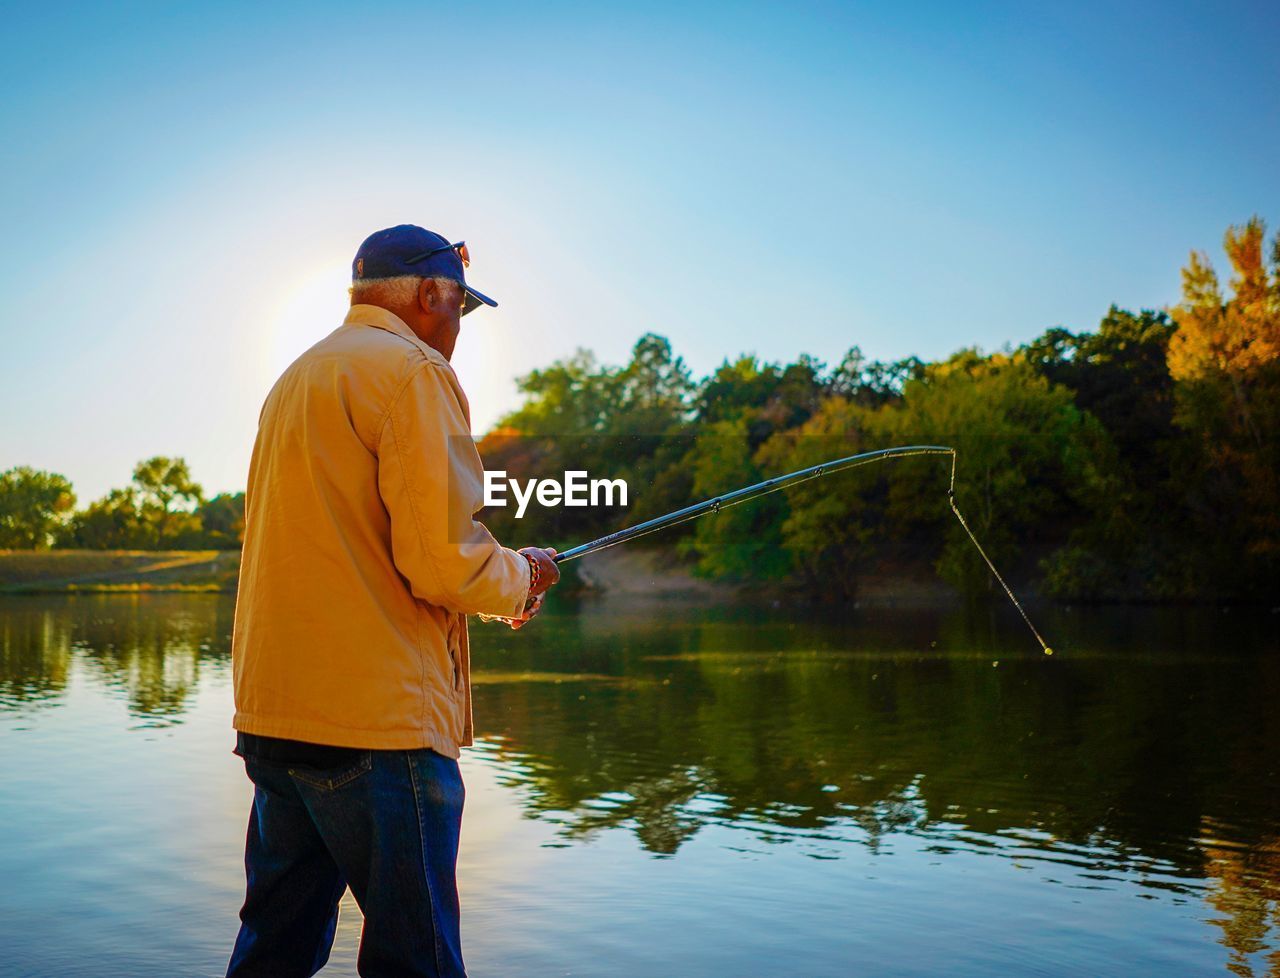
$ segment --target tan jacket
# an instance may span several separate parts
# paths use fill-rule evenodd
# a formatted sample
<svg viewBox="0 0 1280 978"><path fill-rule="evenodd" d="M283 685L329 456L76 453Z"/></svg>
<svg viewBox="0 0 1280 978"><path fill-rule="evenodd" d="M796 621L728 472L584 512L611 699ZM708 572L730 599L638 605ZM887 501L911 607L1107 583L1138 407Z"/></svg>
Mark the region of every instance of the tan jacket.
<svg viewBox="0 0 1280 978"><path fill-rule="evenodd" d="M343 324L303 354L280 377L264 403L249 472L244 546L233 634L234 725L239 731L333 745L380 749L431 748L454 759L473 740L467 614L519 615L527 599L530 572L525 557L498 544L474 515L482 503L483 469L471 437L468 402L449 363L396 316L379 307L355 304Z"/></svg>

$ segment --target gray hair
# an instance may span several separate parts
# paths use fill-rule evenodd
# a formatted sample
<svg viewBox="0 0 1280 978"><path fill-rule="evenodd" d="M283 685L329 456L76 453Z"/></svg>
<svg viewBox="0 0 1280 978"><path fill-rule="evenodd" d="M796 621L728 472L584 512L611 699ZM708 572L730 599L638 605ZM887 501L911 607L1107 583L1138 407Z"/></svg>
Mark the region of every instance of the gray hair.
<svg viewBox="0 0 1280 978"><path fill-rule="evenodd" d="M385 307L410 305L416 301L419 287L424 277L407 275L380 279L358 279L353 281L350 290L352 303L367 303L381 305ZM453 279L441 277L431 278L446 295L456 295L458 303L462 303L462 286Z"/></svg>

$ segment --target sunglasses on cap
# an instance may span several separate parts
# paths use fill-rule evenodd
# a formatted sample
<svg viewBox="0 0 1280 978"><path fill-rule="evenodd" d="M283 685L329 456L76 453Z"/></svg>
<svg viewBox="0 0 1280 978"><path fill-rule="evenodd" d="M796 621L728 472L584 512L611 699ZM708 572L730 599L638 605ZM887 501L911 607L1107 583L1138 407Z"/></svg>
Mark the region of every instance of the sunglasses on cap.
<svg viewBox="0 0 1280 978"><path fill-rule="evenodd" d="M444 245L421 253L406 260L406 264L415 264L432 256L452 249L456 251L464 267L468 268L470 264L470 257L465 240L456 243Z"/></svg>

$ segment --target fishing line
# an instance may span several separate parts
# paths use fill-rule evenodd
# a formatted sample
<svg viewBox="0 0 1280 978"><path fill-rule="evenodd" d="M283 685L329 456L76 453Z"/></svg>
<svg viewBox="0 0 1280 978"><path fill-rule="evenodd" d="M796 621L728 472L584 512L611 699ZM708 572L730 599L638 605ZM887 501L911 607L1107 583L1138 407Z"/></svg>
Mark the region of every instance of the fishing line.
<svg viewBox="0 0 1280 978"><path fill-rule="evenodd" d="M957 454L952 450L952 469L948 497L950 508L985 562L992 574L1002 587L1041 646L1046 655L1053 655L1053 649L1049 647L1031 621L1023 607L989 558L956 505L954 494L955 472Z"/></svg>
<svg viewBox="0 0 1280 978"><path fill-rule="evenodd" d="M990 570L1022 617L1047 656L1054 653L1043 639L1012 590L996 569L956 505L954 493L957 458L956 450L949 446L915 445L882 449L830 461L767 480L684 508L609 534L559 553L554 558L557 563L567 562L701 517L828 474L887 459L926 455L949 455L952 461L948 498L950 508Z"/></svg>

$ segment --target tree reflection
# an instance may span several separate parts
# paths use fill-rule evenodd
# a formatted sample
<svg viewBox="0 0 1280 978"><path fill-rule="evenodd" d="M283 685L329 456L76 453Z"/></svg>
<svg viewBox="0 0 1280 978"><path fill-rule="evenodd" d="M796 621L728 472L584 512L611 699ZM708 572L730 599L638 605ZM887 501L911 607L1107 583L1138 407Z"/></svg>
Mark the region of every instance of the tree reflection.
<svg viewBox="0 0 1280 978"><path fill-rule="evenodd" d="M1280 836L1268 833L1245 847L1217 841L1221 828L1210 823L1205 826L1206 873L1215 882L1207 900L1222 916L1212 920L1224 931L1221 943L1231 951L1227 968L1242 978L1280 977L1280 949L1267 942L1272 931L1280 932ZM1270 948L1270 952L1259 960L1253 960Z"/></svg>
<svg viewBox="0 0 1280 978"><path fill-rule="evenodd" d="M5 605L0 613L0 711L27 709L56 700L66 689L72 642L70 626L65 617L23 602Z"/></svg>
<svg viewBox="0 0 1280 978"><path fill-rule="evenodd" d="M73 660L81 663L88 679L125 695L132 715L153 719L177 719L185 710L205 664L227 660L234 602L225 595L79 595L75 596L26 596L4 600L0 608L0 710L19 711L37 703L56 704L65 694Z"/></svg>
<svg viewBox="0 0 1280 978"><path fill-rule="evenodd" d="M1254 845L1248 825L1274 825L1280 790L1267 772L1280 768L1280 740L1266 735L1280 683L1280 661L1273 656L1192 654L1178 644L1187 629L1154 618L1072 657L964 651L1000 647L983 616L853 627L700 615L684 621L624 612L608 623L585 613L510 637L477 631L477 675L500 667L504 679L476 686L476 724L510 778L521 783L528 813L557 822L566 839L622 827L654 855L671 854L709 825L731 826L769 844L825 841L874 846L897 832L923 836L938 853L957 850L1067 866L1100 882L1125 880L1148 889L1200 894L1207 867L1224 857L1198 844L1205 818L1222 818L1238 844ZM1201 651L1259 639L1218 624L1212 640L1196 638ZM608 677L546 681L557 667ZM1257 872L1274 888L1279 868L1257 857ZM519 682L521 668L538 680Z"/></svg>

